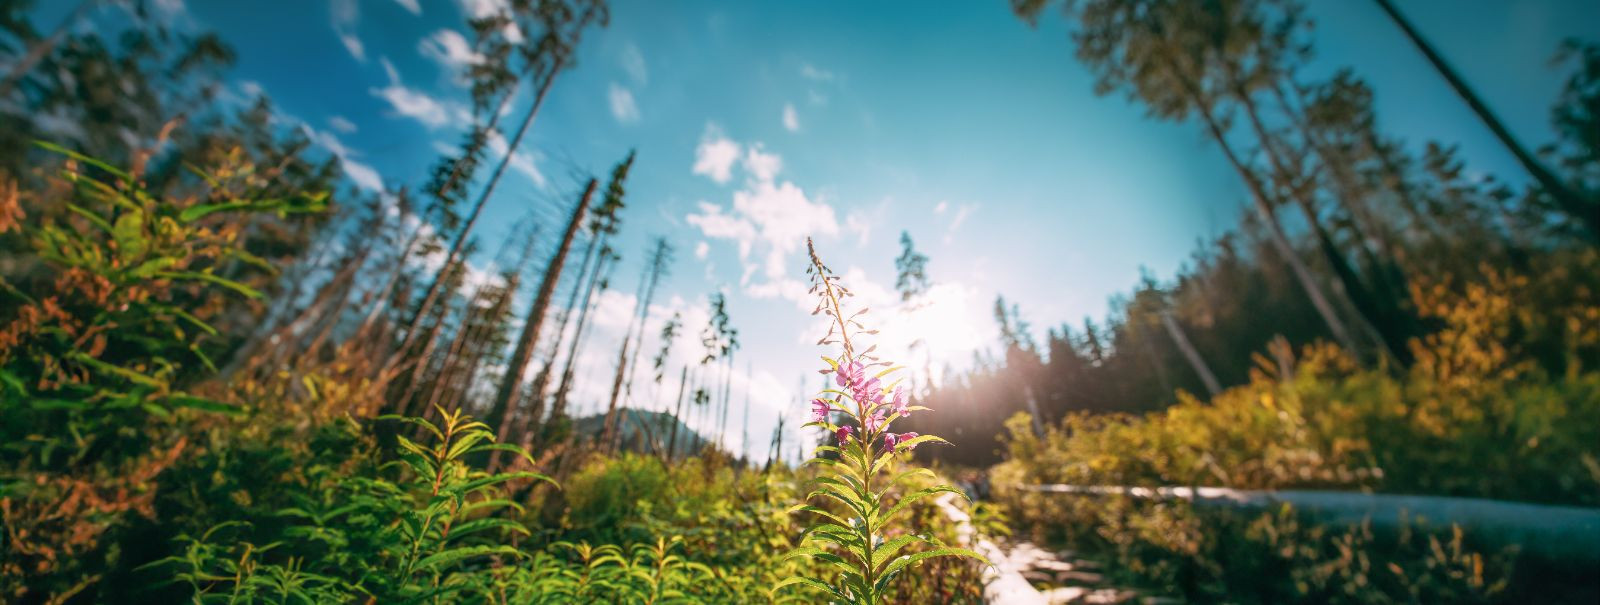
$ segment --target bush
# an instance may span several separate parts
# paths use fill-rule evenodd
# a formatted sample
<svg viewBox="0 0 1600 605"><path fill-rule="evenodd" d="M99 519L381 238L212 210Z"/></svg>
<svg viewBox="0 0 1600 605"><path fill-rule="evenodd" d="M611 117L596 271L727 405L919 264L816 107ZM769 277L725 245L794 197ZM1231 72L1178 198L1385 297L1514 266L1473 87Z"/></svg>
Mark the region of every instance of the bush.
<svg viewBox="0 0 1600 605"><path fill-rule="evenodd" d="M1179 405L1145 416L1072 414L1037 436L1025 414L1009 420L1008 459L993 470L997 494L1038 539L1063 542L1113 560L1112 569L1140 585L1201 600L1222 598L1261 602L1513 601L1548 580L1552 593L1594 591L1564 570L1533 561L1514 571L1509 552L1484 552L1459 532L1404 531L1397 537L1374 537L1369 528L1309 528L1287 510L1246 518L1178 503L1025 493L1007 486L1048 483L1131 486L1201 485L1248 489L1302 488L1476 497L1583 506L1600 506L1600 370L1592 364L1600 334L1598 291L1587 286L1600 267L1600 256L1591 251L1540 259L1541 271L1524 276L1484 268L1475 282L1444 281L1416 288L1413 299L1438 330L1410 343L1417 362L1404 372L1360 368L1334 346L1307 346L1287 374L1262 357L1248 384L1225 391L1207 403L1183 394ZM1566 351L1561 360L1539 359L1551 351Z"/></svg>

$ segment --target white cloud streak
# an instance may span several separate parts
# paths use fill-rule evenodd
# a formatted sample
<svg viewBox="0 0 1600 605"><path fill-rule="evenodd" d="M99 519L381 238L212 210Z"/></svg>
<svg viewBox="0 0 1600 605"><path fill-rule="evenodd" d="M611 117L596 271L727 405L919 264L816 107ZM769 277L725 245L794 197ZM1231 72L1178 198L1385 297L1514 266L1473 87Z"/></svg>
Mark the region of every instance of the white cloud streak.
<svg viewBox="0 0 1600 605"><path fill-rule="evenodd" d="M782 122L786 130L790 132L797 132L801 129L797 111L792 103L786 103L783 109L782 118Z"/></svg>
<svg viewBox="0 0 1600 605"><path fill-rule="evenodd" d="M628 124L639 121L640 113L633 95L628 89L617 83L613 82L610 86L608 93L609 104L612 115L620 123Z"/></svg>
<svg viewBox="0 0 1600 605"><path fill-rule="evenodd" d="M470 113L460 104L436 99L425 93L405 86L393 64L385 58L382 63L388 77L389 83L386 87L370 89L372 94L388 102L395 114L414 119L431 128L435 128L451 124L464 125L471 121Z"/></svg>

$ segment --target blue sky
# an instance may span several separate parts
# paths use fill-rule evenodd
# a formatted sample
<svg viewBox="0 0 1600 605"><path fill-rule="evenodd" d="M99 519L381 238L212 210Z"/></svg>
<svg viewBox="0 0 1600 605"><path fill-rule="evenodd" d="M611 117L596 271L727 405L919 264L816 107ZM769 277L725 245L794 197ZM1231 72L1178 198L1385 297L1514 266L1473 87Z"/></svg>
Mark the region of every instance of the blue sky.
<svg viewBox="0 0 1600 605"><path fill-rule="evenodd" d="M1106 314L1108 296L1133 286L1142 265L1169 279L1197 244L1235 225L1244 189L1194 125L1154 122L1120 97L1095 97L1088 74L1072 58L1067 25L1054 14L1032 29L1012 16L1005 1L910 3L627 1L614 4L610 27L585 38L576 68L561 78L490 207L480 237L488 251L530 207L551 222L586 173L603 174L632 147L638 149L620 246L625 258L589 346L578 392L595 401L608 377L648 238L664 234L678 246L678 260L651 316L658 322L676 310L703 322L706 293L723 288L744 345L735 382L735 400L752 399L751 451L762 452L777 413L800 414L797 382L816 383L817 325L803 296L803 237L814 235L826 260L856 288L887 327L885 350L898 353L912 336L929 339L937 364L964 364L995 339L989 307L997 293L1015 301L1038 329ZM451 47L470 12L494 6L495 0L357 0L248 3L160 0L170 15L218 32L239 51L231 85L243 95L258 88L343 162L362 187L420 186L441 145L453 145L464 130L465 93L455 74L464 49ZM1600 2L1404 0L1398 3L1521 137L1538 144L1551 138L1547 117L1563 76L1547 62L1562 37L1596 34ZM1375 86L1381 127L1417 147L1430 138L1460 144L1471 169L1519 181L1522 173L1370 1L1310 1L1318 55L1312 76L1349 65ZM936 302L915 317L892 305L893 263L902 229L930 256ZM680 342L675 358L686 361L700 345L694 336ZM659 400L648 388L634 398L649 408Z"/></svg>

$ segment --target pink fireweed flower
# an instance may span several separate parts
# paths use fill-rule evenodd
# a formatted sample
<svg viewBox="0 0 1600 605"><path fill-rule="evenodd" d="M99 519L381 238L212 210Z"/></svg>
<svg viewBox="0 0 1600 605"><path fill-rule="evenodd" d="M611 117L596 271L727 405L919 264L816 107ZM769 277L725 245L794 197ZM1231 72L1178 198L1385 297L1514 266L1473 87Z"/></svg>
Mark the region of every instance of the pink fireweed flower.
<svg viewBox="0 0 1600 605"><path fill-rule="evenodd" d="M861 383L864 379L865 366L858 361L851 361L841 365L836 373L836 381L839 386L848 388Z"/></svg>
<svg viewBox="0 0 1600 605"><path fill-rule="evenodd" d="M910 413L909 406L909 398L904 387L897 386L894 391L892 398L891 409L892 413L900 414L901 417L909 417Z"/></svg>
<svg viewBox="0 0 1600 605"><path fill-rule="evenodd" d="M847 426L843 426L836 429L835 436L838 442L844 443L852 433L852 427Z"/></svg>
<svg viewBox="0 0 1600 605"><path fill-rule="evenodd" d="M884 409L881 408L871 411L868 416L863 419L864 436L875 432L884 426L886 418Z"/></svg>
<svg viewBox="0 0 1600 605"><path fill-rule="evenodd" d="M917 432L908 432L897 435L892 433L884 433L885 448L895 449L901 444L911 440L919 436ZM911 444L906 447L906 451L914 450L916 444Z"/></svg>
<svg viewBox="0 0 1600 605"><path fill-rule="evenodd" d="M825 422L828 413L831 409L831 403L825 399L817 398L812 401L813 422Z"/></svg>
<svg viewBox="0 0 1600 605"><path fill-rule="evenodd" d="M882 391L879 378L873 378L863 383L857 383L856 387L852 389L852 396L860 404L869 406L877 404L882 402Z"/></svg>

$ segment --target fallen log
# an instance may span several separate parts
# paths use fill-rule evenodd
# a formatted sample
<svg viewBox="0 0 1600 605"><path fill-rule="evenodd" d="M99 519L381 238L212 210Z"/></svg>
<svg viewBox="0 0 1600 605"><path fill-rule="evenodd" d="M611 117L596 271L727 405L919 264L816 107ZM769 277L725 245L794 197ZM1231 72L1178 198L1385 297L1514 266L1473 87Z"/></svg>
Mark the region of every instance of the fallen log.
<svg viewBox="0 0 1600 605"><path fill-rule="evenodd" d="M1098 496L1125 496L1139 499L1186 500L1198 505L1246 509L1268 509L1286 504L1317 522L1333 525L1351 525L1369 521L1375 529L1396 531L1402 523L1446 526L1457 525L1476 540L1498 546L1518 546L1521 552L1562 563L1592 567L1600 566L1600 508L1560 506L1471 498L1309 490L1240 490L1216 487L1143 487L1048 484L1010 486L1023 491Z"/></svg>

